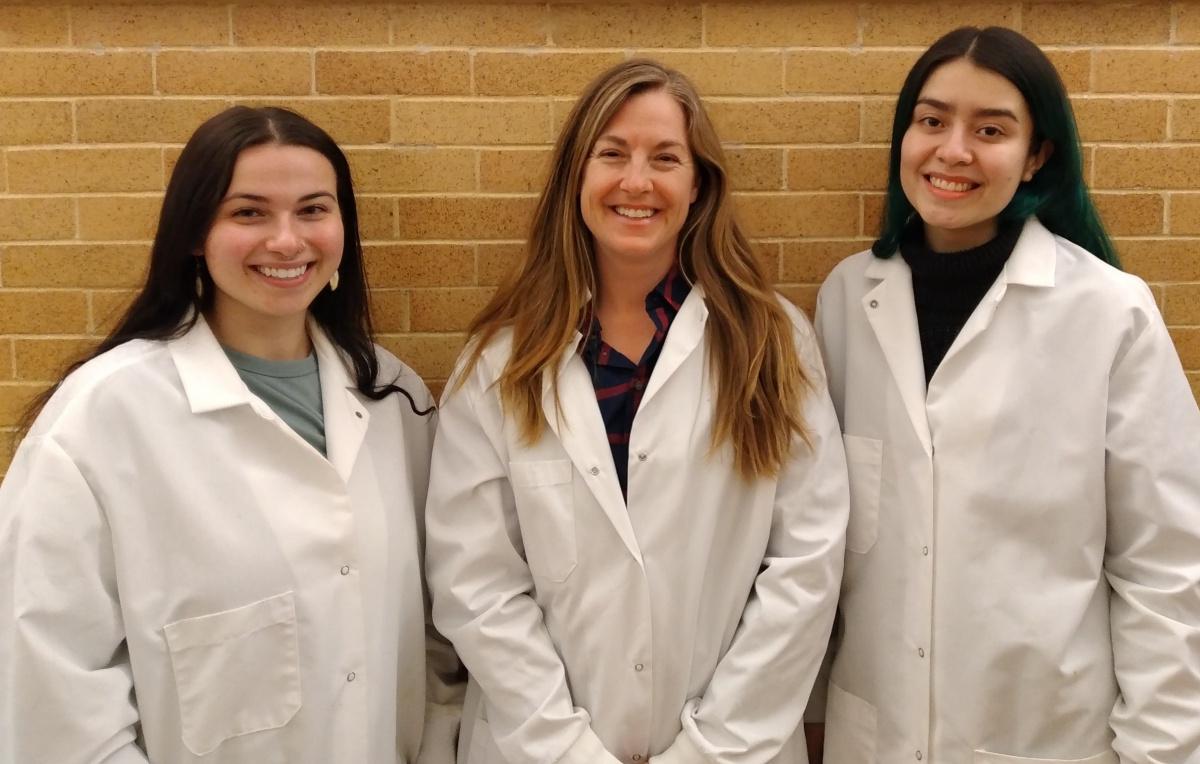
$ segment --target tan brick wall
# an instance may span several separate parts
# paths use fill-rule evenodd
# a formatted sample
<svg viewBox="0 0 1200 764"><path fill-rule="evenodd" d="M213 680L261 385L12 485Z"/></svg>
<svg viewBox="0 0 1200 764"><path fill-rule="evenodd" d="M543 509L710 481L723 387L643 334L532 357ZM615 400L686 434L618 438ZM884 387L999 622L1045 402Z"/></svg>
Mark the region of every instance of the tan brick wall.
<svg viewBox="0 0 1200 764"><path fill-rule="evenodd" d="M820 280L839 259L868 245L879 218L892 100L907 67L935 36L960 23L1007 23L1046 47L1072 92L1081 123L1090 182L1128 268L1152 283L1197 395L1200 391L1200 0L1128 2L848 2L424 3L412 4L239 0L230 2L50 3L29 1L0 6L0 428L11 426L25 401L105 330L140 280L164 182L186 136L204 118L232 103L280 103L306 112L344 144L355 171L380 338L439 387L462 343L464 325L518 255L549 147L579 88L602 67L631 55L653 55L689 73L702 89L728 148L741 211L761 255L785 294L809 308ZM9 443L3 437L0 470L8 463Z"/></svg>

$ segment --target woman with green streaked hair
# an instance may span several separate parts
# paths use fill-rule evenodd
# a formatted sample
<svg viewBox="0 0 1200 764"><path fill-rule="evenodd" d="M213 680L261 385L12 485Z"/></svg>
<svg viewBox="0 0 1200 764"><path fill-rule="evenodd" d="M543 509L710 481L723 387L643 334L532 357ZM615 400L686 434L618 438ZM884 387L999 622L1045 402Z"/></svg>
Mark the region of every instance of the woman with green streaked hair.
<svg viewBox="0 0 1200 764"><path fill-rule="evenodd" d="M1052 63L1032 41L1009 29L967 27L941 37L916 61L899 94L893 130L884 221L874 247L840 262L821 289L816 319L851 473L851 508L844 584L825 704L825 760L834 764L1084 762L1088 764L1180 764L1198 761L1200 676L1200 414L1154 299L1142 280L1123 272L1084 183L1078 133L1065 89Z"/></svg>

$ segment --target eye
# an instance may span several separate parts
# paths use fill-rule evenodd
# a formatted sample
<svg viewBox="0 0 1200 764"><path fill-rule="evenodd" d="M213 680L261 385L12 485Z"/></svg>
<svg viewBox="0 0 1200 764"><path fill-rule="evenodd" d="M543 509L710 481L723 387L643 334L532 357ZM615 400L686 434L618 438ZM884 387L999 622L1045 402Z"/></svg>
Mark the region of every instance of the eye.
<svg viewBox="0 0 1200 764"><path fill-rule="evenodd" d="M1005 135L1004 131L1000 127L993 125L987 125L979 129L978 132L985 137L992 138L998 138Z"/></svg>
<svg viewBox="0 0 1200 764"><path fill-rule="evenodd" d="M935 116L931 115L926 115L917 118L916 123L929 129L935 129L942 126L941 120Z"/></svg>
<svg viewBox="0 0 1200 764"><path fill-rule="evenodd" d="M593 155L595 158L604 159L618 159L622 157L622 153L616 149L612 148L603 148L595 151Z"/></svg>
<svg viewBox="0 0 1200 764"><path fill-rule="evenodd" d="M330 209L326 204L315 203L306 206L300 209L299 214L306 217L315 217L322 216L329 213Z"/></svg>
<svg viewBox="0 0 1200 764"><path fill-rule="evenodd" d="M231 217L238 218L251 219L264 216L264 213L259 209L251 207L243 207L234 209L231 214Z"/></svg>
<svg viewBox="0 0 1200 764"><path fill-rule="evenodd" d="M675 165L680 164L682 160L677 155L669 153L663 153L655 156L653 161L663 164Z"/></svg>

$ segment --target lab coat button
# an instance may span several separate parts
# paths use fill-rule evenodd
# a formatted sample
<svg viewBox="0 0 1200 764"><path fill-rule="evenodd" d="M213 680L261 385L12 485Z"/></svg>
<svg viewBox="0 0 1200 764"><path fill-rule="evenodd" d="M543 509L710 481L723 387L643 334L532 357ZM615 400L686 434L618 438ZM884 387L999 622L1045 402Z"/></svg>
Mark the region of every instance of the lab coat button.
<svg viewBox="0 0 1200 764"><path fill-rule="evenodd" d="M345 576L349 574L350 570L350 566L344 564L340 569L341 575Z"/></svg>
<svg viewBox="0 0 1200 764"><path fill-rule="evenodd" d="M879 304L878 300L872 300L870 301L869 306L874 309L874 308L878 308Z"/></svg>
<svg viewBox="0 0 1200 764"><path fill-rule="evenodd" d="M923 556L928 556L929 554L929 547L927 546L923 546L922 548L922 552Z"/></svg>
<svg viewBox="0 0 1200 764"><path fill-rule="evenodd" d="M593 466L589 471L591 475L596 476L600 473L600 471L598 467Z"/></svg>
<svg viewBox="0 0 1200 764"><path fill-rule="evenodd" d="M638 461L643 461L643 462L647 460L648 456L648 454L644 452L641 452L637 454Z"/></svg>
<svg viewBox="0 0 1200 764"><path fill-rule="evenodd" d="M348 673L346 678L347 682L352 682L354 681L356 677L356 673L352 671Z"/></svg>
<svg viewBox="0 0 1200 764"><path fill-rule="evenodd" d="M919 749L915 754L915 758L919 761L923 759L923 754Z"/></svg>
<svg viewBox="0 0 1200 764"><path fill-rule="evenodd" d="M633 754L631 758L633 760L631 761L639 762L641 761L643 757L639 754Z"/></svg>
<svg viewBox="0 0 1200 764"><path fill-rule="evenodd" d="M925 652L923 648L918 648L918 653L919 657L924 658L925 656Z"/></svg>
<svg viewBox="0 0 1200 764"><path fill-rule="evenodd" d="M640 672L644 671L644 664L640 663L636 663L634 667L635 671Z"/></svg>
<svg viewBox="0 0 1200 764"><path fill-rule="evenodd" d="M355 411L355 416L360 419L362 419L364 415L361 411Z"/></svg>

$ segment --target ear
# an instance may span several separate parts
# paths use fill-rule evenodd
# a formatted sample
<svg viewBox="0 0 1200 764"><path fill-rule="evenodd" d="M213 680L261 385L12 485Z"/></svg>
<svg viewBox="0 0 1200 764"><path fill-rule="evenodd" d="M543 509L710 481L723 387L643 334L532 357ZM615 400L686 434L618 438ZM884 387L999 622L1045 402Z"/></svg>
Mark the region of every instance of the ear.
<svg viewBox="0 0 1200 764"><path fill-rule="evenodd" d="M690 194L689 205L693 203L697 200L699 191L699 181L698 179L694 181Z"/></svg>
<svg viewBox="0 0 1200 764"><path fill-rule="evenodd" d="M1041 169L1053 153L1054 147L1052 143L1048 140L1043 140L1037 151L1031 152L1026 161L1024 171L1021 179L1026 182L1031 181L1036 173Z"/></svg>

